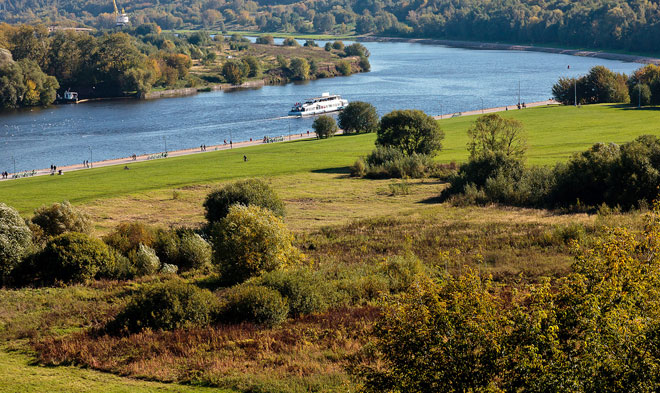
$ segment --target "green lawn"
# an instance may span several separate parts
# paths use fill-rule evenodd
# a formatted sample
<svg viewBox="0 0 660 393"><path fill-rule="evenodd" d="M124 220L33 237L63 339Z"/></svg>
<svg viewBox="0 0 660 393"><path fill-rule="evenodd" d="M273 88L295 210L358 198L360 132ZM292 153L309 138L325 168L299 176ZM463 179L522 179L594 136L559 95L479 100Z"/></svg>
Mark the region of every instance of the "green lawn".
<svg viewBox="0 0 660 393"><path fill-rule="evenodd" d="M76 204L125 195L139 195L149 191L173 189L191 185L208 184L244 177L270 177L303 172L344 170L360 156L368 153L373 147L375 135L342 136L320 141L312 140L257 146L229 151L211 152L129 165L130 170L124 170L122 165L67 173L63 176L44 176L0 183L0 201L16 208L24 215L30 214L34 208L57 201L68 200ZM606 105L580 107L544 107L504 112L503 116L514 117L522 121L527 131L529 144L528 162L532 164L549 165L566 160L572 153L584 150L595 142L627 142L642 134L660 135L660 110L638 110ZM455 161L460 162L466 159L467 129L477 116L441 120L440 124L446 134L443 151L438 155L438 160L445 162ZM243 162L243 153L249 157L249 162Z"/></svg>

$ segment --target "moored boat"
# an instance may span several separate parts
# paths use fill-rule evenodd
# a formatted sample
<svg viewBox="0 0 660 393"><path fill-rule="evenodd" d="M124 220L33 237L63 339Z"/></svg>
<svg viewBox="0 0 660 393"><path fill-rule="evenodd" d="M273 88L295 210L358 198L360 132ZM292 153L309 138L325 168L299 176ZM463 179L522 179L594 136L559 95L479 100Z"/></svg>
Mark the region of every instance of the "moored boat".
<svg viewBox="0 0 660 393"><path fill-rule="evenodd" d="M340 95L332 95L329 93L324 93L319 97L310 98L303 103L297 103L294 105L289 113L290 116L299 116L299 117L339 111L343 110L348 104L348 100L342 99Z"/></svg>

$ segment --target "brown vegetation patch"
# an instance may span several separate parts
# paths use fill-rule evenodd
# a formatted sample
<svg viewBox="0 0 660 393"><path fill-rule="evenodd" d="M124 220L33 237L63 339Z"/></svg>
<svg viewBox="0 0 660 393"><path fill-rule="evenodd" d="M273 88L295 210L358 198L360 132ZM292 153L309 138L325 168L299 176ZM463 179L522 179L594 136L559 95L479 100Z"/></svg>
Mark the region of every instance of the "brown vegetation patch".
<svg viewBox="0 0 660 393"><path fill-rule="evenodd" d="M339 309L290 321L278 328L264 329L248 324L230 325L165 332L146 331L126 337L115 337L107 335L96 335L92 332L76 333L64 338L51 338L34 342L33 347L39 354L39 361L48 365L75 364L124 375L161 381L191 383L234 388L243 388L260 384L259 380L273 379L286 384L291 391L304 391L313 385L322 384L324 379L342 380L344 385L350 383L343 369L346 356L354 353L366 342L372 323L380 313L376 307L364 307Z"/></svg>

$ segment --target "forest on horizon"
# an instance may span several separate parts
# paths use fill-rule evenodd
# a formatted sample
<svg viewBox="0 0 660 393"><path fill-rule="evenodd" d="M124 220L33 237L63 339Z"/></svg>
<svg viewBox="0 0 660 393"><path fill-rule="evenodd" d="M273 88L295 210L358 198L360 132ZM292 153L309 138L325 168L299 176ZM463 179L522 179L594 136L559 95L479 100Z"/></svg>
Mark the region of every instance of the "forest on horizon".
<svg viewBox="0 0 660 393"><path fill-rule="evenodd" d="M138 2L123 1L117 4L129 14L132 24L157 23L162 29L189 29L250 30L268 32L340 34L364 34L388 36L437 38L504 42L651 53L659 53L660 13L658 2L645 0L595 0L579 1L553 0L415 0L403 1L381 0L325 0L298 2L287 0L142 0ZM0 0L0 22L55 24L65 26L88 26L98 28L112 28L115 24L112 1L105 0Z"/></svg>

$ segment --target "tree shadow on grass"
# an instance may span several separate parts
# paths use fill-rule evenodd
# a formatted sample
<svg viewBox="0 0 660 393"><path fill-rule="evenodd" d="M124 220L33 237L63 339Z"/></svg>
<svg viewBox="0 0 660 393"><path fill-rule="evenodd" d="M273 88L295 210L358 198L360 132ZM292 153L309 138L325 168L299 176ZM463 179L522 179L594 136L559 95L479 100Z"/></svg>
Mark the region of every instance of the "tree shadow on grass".
<svg viewBox="0 0 660 393"><path fill-rule="evenodd" d="M310 172L314 173L333 174L337 174L350 175L350 167L346 166L342 167L326 168L313 170Z"/></svg>

